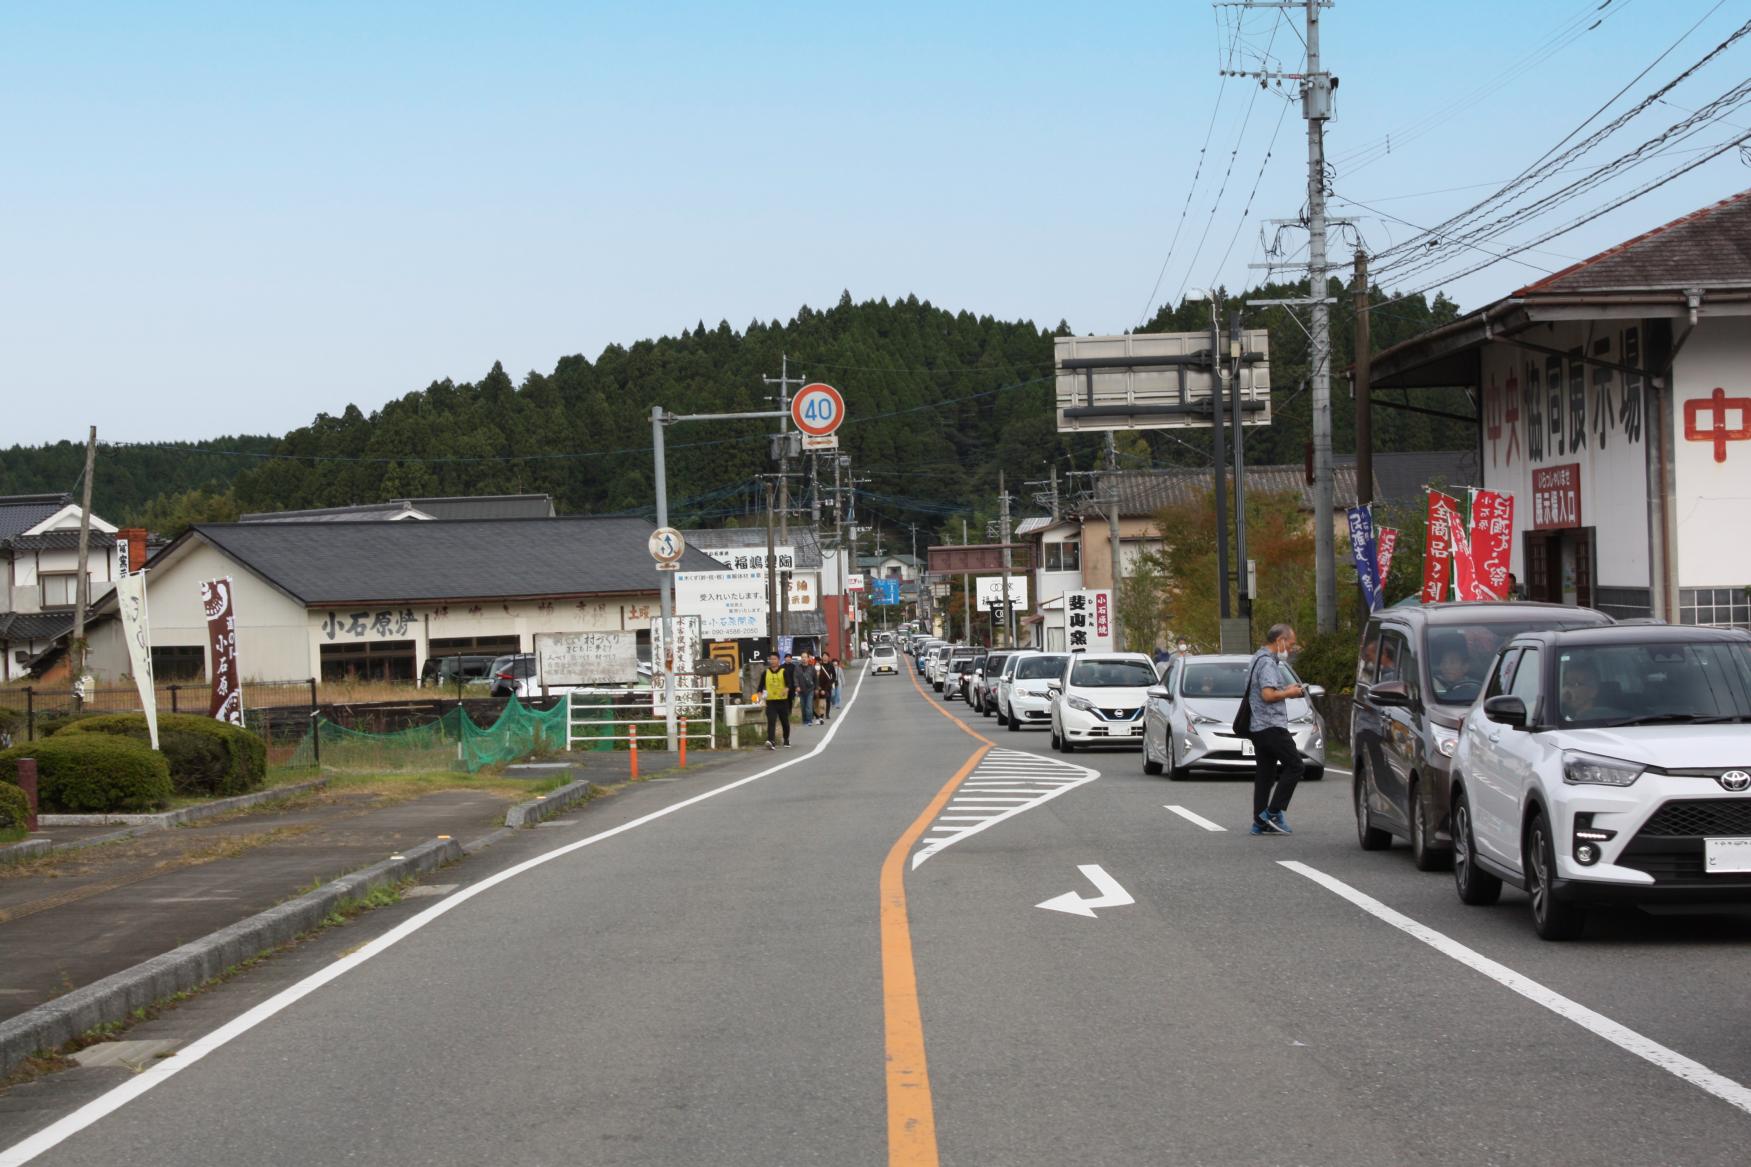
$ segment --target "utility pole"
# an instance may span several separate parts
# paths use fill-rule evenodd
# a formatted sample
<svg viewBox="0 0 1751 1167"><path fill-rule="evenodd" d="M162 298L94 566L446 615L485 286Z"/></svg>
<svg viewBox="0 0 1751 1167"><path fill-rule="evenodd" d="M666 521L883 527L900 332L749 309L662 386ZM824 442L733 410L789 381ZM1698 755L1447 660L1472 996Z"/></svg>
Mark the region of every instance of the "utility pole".
<svg viewBox="0 0 1751 1167"><path fill-rule="evenodd" d="M1352 288L1355 316L1354 385L1357 468L1357 505L1369 505L1372 501L1371 369L1371 319L1367 253L1359 246L1355 254L1355 271Z"/></svg>
<svg viewBox="0 0 1751 1167"><path fill-rule="evenodd" d="M778 507L780 536L788 541L789 499L789 435L790 386L805 384L802 378L788 378L788 356L781 353L781 378L762 377L763 382L769 385L778 384L778 399L780 416L780 471Z"/></svg>
<svg viewBox="0 0 1751 1167"><path fill-rule="evenodd" d="M82 480L82 504L78 542L74 627L70 645L72 706L75 711L82 709L87 652L85 624L90 597L88 564L92 489L95 455L96 428L93 424L89 430Z"/></svg>
<svg viewBox="0 0 1751 1167"><path fill-rule="evenodd" d="M1216 544L1219 608L1219 619L1226 622L1231 616L1227 526L1227 476L1224 425L1225 406L1223 388L1220 329L1214 290L1212 289L1210 303L1210 371L1212 383L1212 398L1214 482L1214 504L1216 519ZM1222 644L1222 651L1234 651L1230 645Z"/></svg>
<svg viewBox="0 0 1751 1167"><path fill-rule="evenodd" d="M1109 608L1114 651L1124 651L1123 626L1120 605L1120 598L1122 570L1122 557L1120 535L1120 488L1115 433L1109 430L1105 434L1109 485L1106 502L1110 557L1111 585L1111 602Z"/></svg>
<svg viewBox="0 0 1751 1167"><path fill-rule="evenodd" d="M969 574L963 572L962 576L963 592L963 617L964 643L971 645L973 641L972 632L972 612L974 605ZM962 522L963 532L963 546L969 545L968 522L963 518Z"/></svg>
<svg viewBox="0 0 1751 1167"><path fill-rule="evenodd" d="M1242 318L1239 308L1231 311L1229 336L1230 358L1229 390L1232 410L1236 548L1236 565L1238 605L1238 617L1248 621L1248 645L1252 644L1250 634L1251 604L1246 526L1244 437L1242 423L1242 397L1241 374L1243 366Z"/></svg>
<svg viewBox="0 0 1751 1167"><path fill-rule="evenodd" d="M1015 644L1015 624L1013 607L1010 594L1010 586L1012 563L1010 498L1007 493L1004 473L1000 468L1000 537L1003 544L1002 600L1006 614L1005 627L1008 647Z"/></svg>
<svg viewBox="0 0 1751 1167"><path fill-rule="evenodd" d="M769 652L778 652L778 636L780 631L777 590L778 584L775 562L774 502L775 484L768 474L765 487L767 548L766 553L766 571L768 598L769 634Z"/></svg>

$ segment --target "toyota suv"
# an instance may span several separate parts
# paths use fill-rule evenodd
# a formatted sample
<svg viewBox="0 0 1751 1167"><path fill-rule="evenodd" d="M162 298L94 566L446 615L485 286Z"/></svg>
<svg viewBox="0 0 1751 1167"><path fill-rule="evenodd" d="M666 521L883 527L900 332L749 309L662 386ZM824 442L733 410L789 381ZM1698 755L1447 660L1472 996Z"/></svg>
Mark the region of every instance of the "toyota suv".
<svg viewBox="0 0 1751 1167"><path fill-rule="evenodd" d="M1591 609L1543 603L1457 602L1387 608L1372 615L1364 631L1351 710L1353 765L1352 803L1359 845L1365 850L1386 850L1395 835L1409 841L1413 861L1420 870L1438 870L1449 861L1452 843L1448 820L1450 766L1463 716L1477 698L1499 645L1519 633L1542 629L1565 629L1610 624L1610 617Z"/></svg>
<svg viewBox="0 0 1751 1167"><path fill-rule="evenodd" d="M1739 630L1639 625L1517 635L1496 657L1482 698L1464 717L1451 783L1454 880L1461 901L1471 905L1495 903L1504 882L1526 890L1536 933L1548 940L1579 936L1590 905L1668 902L1751 902L1751 635Z"/></svg>

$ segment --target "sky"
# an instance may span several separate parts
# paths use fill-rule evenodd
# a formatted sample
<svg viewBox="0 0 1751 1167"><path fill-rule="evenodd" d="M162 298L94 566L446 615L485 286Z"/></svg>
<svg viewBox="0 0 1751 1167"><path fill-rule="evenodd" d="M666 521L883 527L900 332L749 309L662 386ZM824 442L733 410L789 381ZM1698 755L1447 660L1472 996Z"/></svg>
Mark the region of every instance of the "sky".
<svg viewBox="0 0 1751 1167"><path fill-rule="evenodd" d="M1219 70L1302 69L1301 15L1216 8L1201 1L836 4L565 3L85 3L0 7L0 247L0 447L62 440L157 441L285 431L353 404L367 412L438 379L476 380L500 360L513 377L704 322L789 319L801 306L915 294L940 306L1090 333L1124 332L1190 288L1243 288L1263 276L1262 220L1297 218L1306 202L1306 123L1278 91ZM1321 54L1340 86L1326 137L1334 213L1356 221L1333 234L1332 256L1346 268L1358 243L1377 253L1468 206L1526 168L1625 88L1590 130L1679 74L1751 18L1751 0L1339 1L1322 12ZM1751 158L1735 149L1538 250L1459 279L1460 259L1391 286L1442 291L1467 309L1751 184ZM1748 36L1587 157L1601 162L1642 142L1751 74ZM1557 227L1751 128L1751 106L1741 105L1676 151L1582 195L1535 226ZM1269 228L1287 261L1305 248L1305 231ZM1532 239L1524 225L1488 245Z"/></svg>

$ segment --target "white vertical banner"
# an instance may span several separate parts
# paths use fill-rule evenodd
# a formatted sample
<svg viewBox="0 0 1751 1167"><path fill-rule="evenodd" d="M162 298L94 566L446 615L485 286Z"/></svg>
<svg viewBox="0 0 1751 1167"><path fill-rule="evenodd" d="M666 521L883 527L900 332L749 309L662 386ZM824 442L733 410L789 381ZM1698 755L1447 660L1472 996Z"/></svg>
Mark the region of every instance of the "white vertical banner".
<svg viewBox="0 0 1751 1167"><path fill-rule="evenodd" d="M651 633L652 700L654 716L666 716L665 691L665 674L674 672L679 715L703 715L701 699L711 687L711 678L694 675L694 664L702 654L701 621L696 615L671 617L672 633L660 617L652 620Z"/></svg>
<svg viewBox="0 0 1751 1167"><path fill-rule="evenodd" d="M1113 652L1111 622L1111 592L1107 589L1085 589L1065 593L1067 642L1066 647L1069 652Z"/></svg>
<svg viewBox="0 0 1751 1167"><path fill-rule="evenodd" d="M151 665L149 620L147 611L146 572L123 574L116 581L115 590L132 673L140 697L152 748L159 749L155 682Z"/></svg>

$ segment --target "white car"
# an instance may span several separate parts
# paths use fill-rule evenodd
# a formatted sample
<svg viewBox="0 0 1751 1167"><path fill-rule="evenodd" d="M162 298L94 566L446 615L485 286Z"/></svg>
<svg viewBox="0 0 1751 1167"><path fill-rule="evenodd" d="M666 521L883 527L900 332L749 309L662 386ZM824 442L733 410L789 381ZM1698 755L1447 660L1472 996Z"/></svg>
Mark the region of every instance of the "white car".
<svg viewBox="0 0 1751 1167"><path fill-rule="evenodd" d="M1186 655L1175 657L1165 666L1160 686L1149 691L1144 721L1142 761L1144 773L1156 775L1166 771L1171 779L1185 779L1194 769L1251 775L1257 769L1252 740L1233 735L1232 728L1254 659L1246 655ZM1288 698L1285 709L1290 731L1304 764L1304 780L1321 780L1324 772L1324 740L1316 711L1306 698ZM1301 683L1287 664L1282 666L1290 683ZM1313 685L1309 695L1318 696L1322 690Z"/></svg>
<svg viewBox="0 0 1751 1167"><path fill-rule="evenodd" d="M872 675L884 673L899 675L899 654L892 644L878 644L871 649L870 658L870 671Z"/></svg>
<svg viewBox="0 0 1751 1167"><path fill-rule="evenodd" d="M1484 693L1465 717L1454 759L1451 806L1456 890L1465 904L1493 904L1505 882L1527 890L1536 933L1552 941L1580 935L1590 905L1671 902L1751 902L1751 636L1741 631L1675 626L1619 625L1521 634L1509 641L1495 658Z"/></svg>
<svg viewBox="0 0 1751 1167"><path fill-rule="evenodd" d="M1049 689L1061 677L1068 654L1041 652L1026 652L1012 658L999 682L999 716L1009 731L1018 731L1024 724L1049 722L1052 697Z"/></svg>
<svg viewBox="0 0 1751 1167"><path fill-rule="evenodd" d="M940 692L946 665L953 647L945 642L934 646L929 650L925 672L926 678L933 688Z"/></svg>
<svg viewBox="0 0 1751 1167"><path fill-rule="evenodd" d="M1054 686L1050 716L1053 748L1068 754L1081 745L1106 744L1141 745L1144 729L1143 716L1149 690L1157 685L1156 664L1144 653L1078 653L1070 656L1061 680Z"/></svg>

